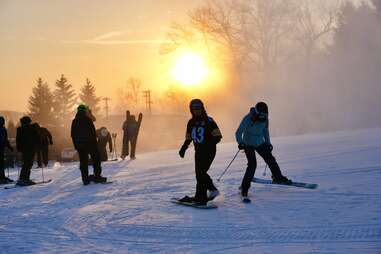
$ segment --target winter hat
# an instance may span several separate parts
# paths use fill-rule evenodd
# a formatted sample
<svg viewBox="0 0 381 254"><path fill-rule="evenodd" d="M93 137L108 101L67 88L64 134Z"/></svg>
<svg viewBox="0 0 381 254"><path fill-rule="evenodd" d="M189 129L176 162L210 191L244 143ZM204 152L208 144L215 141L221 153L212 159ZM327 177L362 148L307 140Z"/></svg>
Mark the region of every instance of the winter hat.
<svg viewBox="0 0 381 254"><path fill-rule="evenodd" d="M32 121L30 117L29 116L25 116L20 119L20 123L23 125L27 125L31 123Z"/></svg>
<svg viewBox="0 0 381 254"><path fill-rule="evenodd" d="M264 102L258 102L254 108L253 106L250 110L251 117L252 116L258 117L256 118L259 120L260 120L264 121L268 119L268 107L266 103Z"/></svg>
<svg viewBox="0 0 381 254"><path fill-rule="evenodd" d="M77 112L86 112L88 109L88 107L84 104L80 104L77 108Z"/></svg>
<svg viewBox="0 0 381 254"><path fill-rule="evenodd" d="M3 116L0 116L0 126L4 126L5 124L5 120Z"/></svg>

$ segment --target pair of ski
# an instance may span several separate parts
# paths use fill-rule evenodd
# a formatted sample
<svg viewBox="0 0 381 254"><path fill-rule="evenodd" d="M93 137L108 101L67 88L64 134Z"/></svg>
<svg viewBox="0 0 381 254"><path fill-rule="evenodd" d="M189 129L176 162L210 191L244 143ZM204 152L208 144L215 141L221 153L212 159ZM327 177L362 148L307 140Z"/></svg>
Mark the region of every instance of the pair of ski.
<svg viewBox="0 0 381 254"><path fill-rule="evenodd" d="M22 187L29 187L33 186L46 184L52 182L52 179L47 179L49 180L35 182L34 184L30 185L18 185L16 181L16 183L10 183L13 185L8 185L3 188L6 189L12 189Z"/></svg>
<svg viewBox="0 0 381 254"><path fill-rule="evenodd" d="M29 185L19 185L16 183L9 183L6 187L5 185L4 189L12 189L22 187L29 187L38 185L42 185L52 182L52 179L47 179L49 180L35 182L35 184ZM107 182L93 183L96 184L110 184L114 182L115 181L105 181ZM12 185L9 185L10 184Z"/></svg>
<svg viewBox="0 0 381 254"><path fill-rule="evenodd" d="M288 184L281 184L275 183L271 180L258 178L254 177L252 181L252 182L260 184L271 185L277 185L295 187L299 188L312 189L316 189L318 186L318 184L301 182L292 182ZM208 201L206 205L200 205L190 202L181 202L179 198L172 198L171 201L173 203L197 208L206 209L210 209L217 208L217 205L213 204L213 202L212 201ZM251 203L251 202L250 198L241 196L241 199L243 203Z"/></svg>

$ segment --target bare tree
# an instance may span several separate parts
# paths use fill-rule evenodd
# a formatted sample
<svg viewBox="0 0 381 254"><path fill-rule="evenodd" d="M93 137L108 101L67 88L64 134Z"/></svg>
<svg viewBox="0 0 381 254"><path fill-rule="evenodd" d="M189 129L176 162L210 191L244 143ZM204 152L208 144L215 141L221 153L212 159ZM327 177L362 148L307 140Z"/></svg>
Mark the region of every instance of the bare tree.
<svg viewBox="0 0 381 254"><path fill-rule="evenodd" d="M132 77L130 77L127 82L128 90L130 94L130 97L137 106L138 103L139 95L141 87L141 83L142 83L140 79Z"/></svg>
<svg viewBox="0 0 381 254"><path fill-rule="evenodd" d="M306 57L310 59L312 53L319 45L324 37L329 35L334 29L337 24L337 20L341 5L340 1L323 1L317 0L303 1L301 0L298 15L298 23L296 37L304 51ZM321 47L325 45L320 44Z"/></svg>

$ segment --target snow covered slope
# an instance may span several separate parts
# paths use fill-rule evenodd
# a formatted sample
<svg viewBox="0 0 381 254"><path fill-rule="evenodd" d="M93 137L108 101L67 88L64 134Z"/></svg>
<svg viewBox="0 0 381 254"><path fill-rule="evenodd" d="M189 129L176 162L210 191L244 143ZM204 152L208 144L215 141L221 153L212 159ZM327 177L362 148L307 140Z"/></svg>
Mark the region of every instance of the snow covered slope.
<svg viewBox="0 0 381 254"><path fill-rule="evenodd" d="M107 162L103 166L105 175L116 181L112 184L83 186L80 181L78 167L75 163L47 169L44 175L55 180L45 186L0 190L0 253L176 253L381 253L381 129L364 130L273 139L275 154L285 175L295 180L319 183L318 190L299 189L290 187L253 184L250 193L253 202L247 205L240 202L237 189L243 175L246 162L244 154L240 154L218 186L223 193L216 202L220 208L213 210L201 210L176 205L169 202L169 198L193 193L195 182L191 148L183 160L179 158L176 151L168 151L139 155L136 161ZM236 152L236 144L221 144L218 149L218 154L210 172L214 180L218 177ZM256 176L262 176L264 165L260 158ZM41 175L39 170L33 170L32 178L39 179Z"/></svg>

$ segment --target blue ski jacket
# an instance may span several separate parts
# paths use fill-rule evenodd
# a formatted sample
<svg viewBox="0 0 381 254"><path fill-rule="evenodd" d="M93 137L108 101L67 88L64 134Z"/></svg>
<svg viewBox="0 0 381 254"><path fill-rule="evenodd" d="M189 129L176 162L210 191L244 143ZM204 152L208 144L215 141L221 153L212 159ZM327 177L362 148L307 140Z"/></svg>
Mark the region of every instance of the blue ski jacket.
<svg viewBox="0 0 381 254"><path fill-rule="evenodd" d="M271 144L269 132L269 124L268 120L264 121L252 121L253 114L249 112L242 120L235 134L236 140L238 144L243 143L247 146L252 146L257 147L265 143Z"/></svg>

